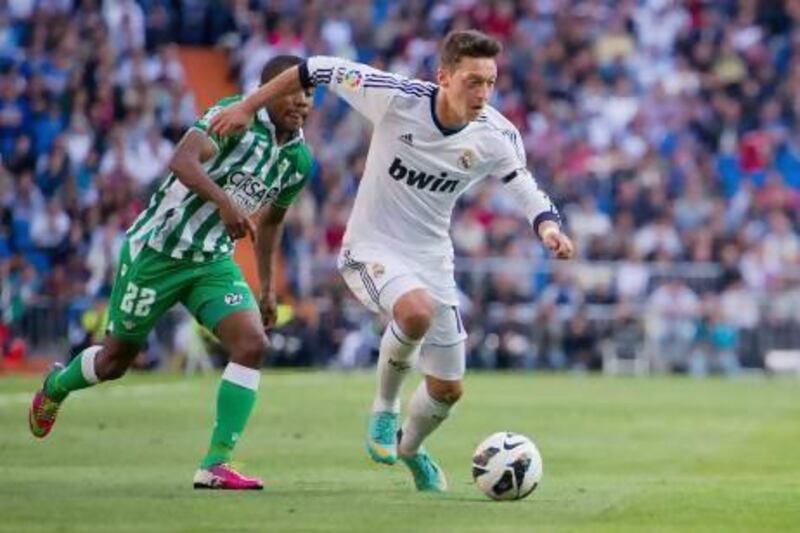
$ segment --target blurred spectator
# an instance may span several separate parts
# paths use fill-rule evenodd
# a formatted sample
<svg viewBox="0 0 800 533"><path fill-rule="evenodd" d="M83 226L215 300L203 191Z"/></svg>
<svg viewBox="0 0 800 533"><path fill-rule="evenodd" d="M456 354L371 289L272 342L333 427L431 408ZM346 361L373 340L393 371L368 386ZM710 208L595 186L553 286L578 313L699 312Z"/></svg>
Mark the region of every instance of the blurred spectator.
<svg viewBox="0 0 800 533"><path fill-rule="evenodd" d="M52 254L57 246L64 240L68 233L70 228L70 218L62 207L60 202L56 197L48 201L46 209L43 213L33 218L30 231L32 243L40 249Z"/></svg>
<svg viewBox="0 0 800 533"><path fill-rule="evenodd" d="M539 298L539 302L544 305L551 305L555 307L559 321L571 318L576 313L583 302L584 296L580 288L576 285L570 272L566 269L558 269L553 272L552 278L547 286L544 290Z"/></svg>
<svg viewBox="0 0 800 533"><path fill-rule="evenodd" d="M563 351L570 366L575 369L583 371L600 369L601 365L599 360L598 339L586 314L585 310L581 309L566 322L565 330L563 336Z"/></svg>
<svg viewBox="0 0 800 533"><path fill-rule="evenodd" d="M648 332L662 359L662 363L672 370L677 370L685 368L689 355L692 343L696 336L697 325L696 321L700 313L700 301L696 294L680 279L667 279L648 299L647 306L648 311L651 315Z"/></svg>
<svg viewBox="0 0 800 533"><path fill-rule="evenodd" d="M711 371L715 371L728 375L734 375L742 371L737 350L739 340L738 331L734 324L726 320L723 312L715 298L711 298L703 304L705 309L697 330L695 345L689 363L689 373L696 377L703 377Z"/></svg>
<svg viewBox="0 0 800 533"><path fill-rule="evenodd" d="M569 226L573 236L578 246L582 248L588 245L591 239L604 237L613 230L610 217L598 209L596 201L591 195L585 195L580 200L580 206L569 206L564 210L569 222Z"/></svg>
<svg viewBox="0 0 800 533"><path fill-rule="evenodd" d="M103 16L116 54L121 55L143 49L145 41L145 22L143 9L136 0L103 0Z"/></svg>
<svg viewBox="0 0 800 533"><path fill-rule="evenodd" d="M683 246L678 233L667 212L663 212L658 215L654 221L637 231L634 237L634 245L639 255L646 258L654 258L659 255L664 254L671 259L679 259L683 250Z"/></svg>

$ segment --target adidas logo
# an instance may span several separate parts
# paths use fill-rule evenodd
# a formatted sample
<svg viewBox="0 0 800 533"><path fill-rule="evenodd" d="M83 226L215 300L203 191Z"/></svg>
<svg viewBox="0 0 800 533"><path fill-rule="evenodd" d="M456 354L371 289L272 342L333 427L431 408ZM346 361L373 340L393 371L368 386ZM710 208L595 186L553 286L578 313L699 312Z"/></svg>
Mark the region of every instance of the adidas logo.
<svg viewBox="0 0 800 533"><path fill-rule="evenodd" d="M406 133L408 134L404 134L399 137L399 140L410 146L413 146L413 138L411 133Z"/></svg>

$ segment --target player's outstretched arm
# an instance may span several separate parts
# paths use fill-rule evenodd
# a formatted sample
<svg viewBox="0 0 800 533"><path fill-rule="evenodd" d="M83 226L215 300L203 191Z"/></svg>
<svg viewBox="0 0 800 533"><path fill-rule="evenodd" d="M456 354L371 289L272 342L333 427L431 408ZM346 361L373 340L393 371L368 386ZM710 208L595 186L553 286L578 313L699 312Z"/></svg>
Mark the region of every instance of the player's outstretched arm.
<svg viewBox="0 0 800 533"><path fill-rule="evenodd" d="M293 66L284 71L236 104L230 106L222 110L211 119L209 128L212 133L223 136L246 129L256 112L261 108L266 106L270 101L286 96L303 88L300 77L300 72L298 66Z"/></svg>
<svg viewBox="0 0 800 533"><path fill-rule="evenodd" d="M235 240L243 237L248 234L255 235L255 229L253 224L232 202L222 189L206 173L202 164L212 158L217 153L217 148L211 139L203 132L197 129L190 129L179 143L169 163L169 168L187 188L205 200L216 204L219 208L221 218L231 239Z"/></svg>
<svg viewBox="0 0 800 533"><path fill-rule="evenodd" d="M539 188L534 178L527 169L519 168L509 173L501 179L504 186L514 198L543 244L547 248L559 259L571 259L574 254L574 246L570 238L562 231L559 214L548 195L543 190Z"/></svg>
<svg viewBox="0 0 800 533"><path fill-rule="evenodd" d="M526 156L519 132L509 124L507 128L502 130L498 145L498 158L495 174L518 204L544 245L559 259L571 259L574 254L574 246L571 240L562 230L558 211L550 198L538 185L534 177L526 167Z"/></svg>
<svg viewBox="0 0 800 533"><path fill-rule="evenodd" d="M225 108L211 119L210 132L222 136L245 129L257 111L273 100L302 89L309 89L319 86L326 86L374 124L378 123L385 114L393 97L400 92L418 95L425 95L432 91L433 85L378 70L368 65L330 56L312 56L302 64L288 69L249 95L240 102Z"/></svg>
<svg viewBox="0 0 800 533"><path fill-rule="evenodd" d="M267 329L274 327L277 317L277 306L273 283L273 273L277 254L275 252L278 248L283 228L283 222L286 212L285 208L270 204L259 215L256 237L256 253L259 279L261 287L261 294L259 302L263 325Z"/></svg>

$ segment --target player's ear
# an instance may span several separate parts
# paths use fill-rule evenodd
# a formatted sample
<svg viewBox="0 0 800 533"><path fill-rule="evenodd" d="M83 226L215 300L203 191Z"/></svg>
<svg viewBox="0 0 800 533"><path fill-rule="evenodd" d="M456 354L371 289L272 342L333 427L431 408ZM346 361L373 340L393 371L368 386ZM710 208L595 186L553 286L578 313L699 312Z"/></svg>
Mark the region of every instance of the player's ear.
<svg viewBox="0 0 800 533"><path fill-rule="evenodd" d="M440 67L437 70L437 84L443 87L447 87L449 84L450 73L448 69Z"/></svg>

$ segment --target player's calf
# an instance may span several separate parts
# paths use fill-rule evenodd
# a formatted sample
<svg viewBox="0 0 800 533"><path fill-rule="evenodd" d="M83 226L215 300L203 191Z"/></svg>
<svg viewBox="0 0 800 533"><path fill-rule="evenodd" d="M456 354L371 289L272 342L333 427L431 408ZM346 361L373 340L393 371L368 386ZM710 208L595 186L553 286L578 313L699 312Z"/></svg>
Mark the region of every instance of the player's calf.
<svg viewBox="0 0 800 533"><path fill-rule="evenodd" d="M408 415L402 427L403 437L398 446L398 455L410 457L415 455L421 447L423 442L449 415L452 408L452 404L444 402L432 396L428 384L431 380L430 376L426 376L426 380L419 385L413 394L409 402Z"/></svg>
<svg viewBox="0 0 800 533"><path fill-rule="evenodd" d="M400 410L399 394L402 383L412 368L414 358L420 347L420 340L407 335L396 322L392 321L386 328L381 340L377 372L377 388L367 429L366 448L372 460L384 464L394 464L397 458L397 446L398 414Z"/></svg>
<svg viewBox="0 0 800 533"><path fill-rule="evenodd" d="M269 344L261 327L259 314L254 310L244 310L229 315L221 320L215 331L220 340L230 353L230 360L223 373L217 393L217 406L216 419L208 450L195 477L195 488L249 489L261 488L260 480L244 477L229 466L233 451L246 426L256 401L260 380L260 366Z"/></svg>

